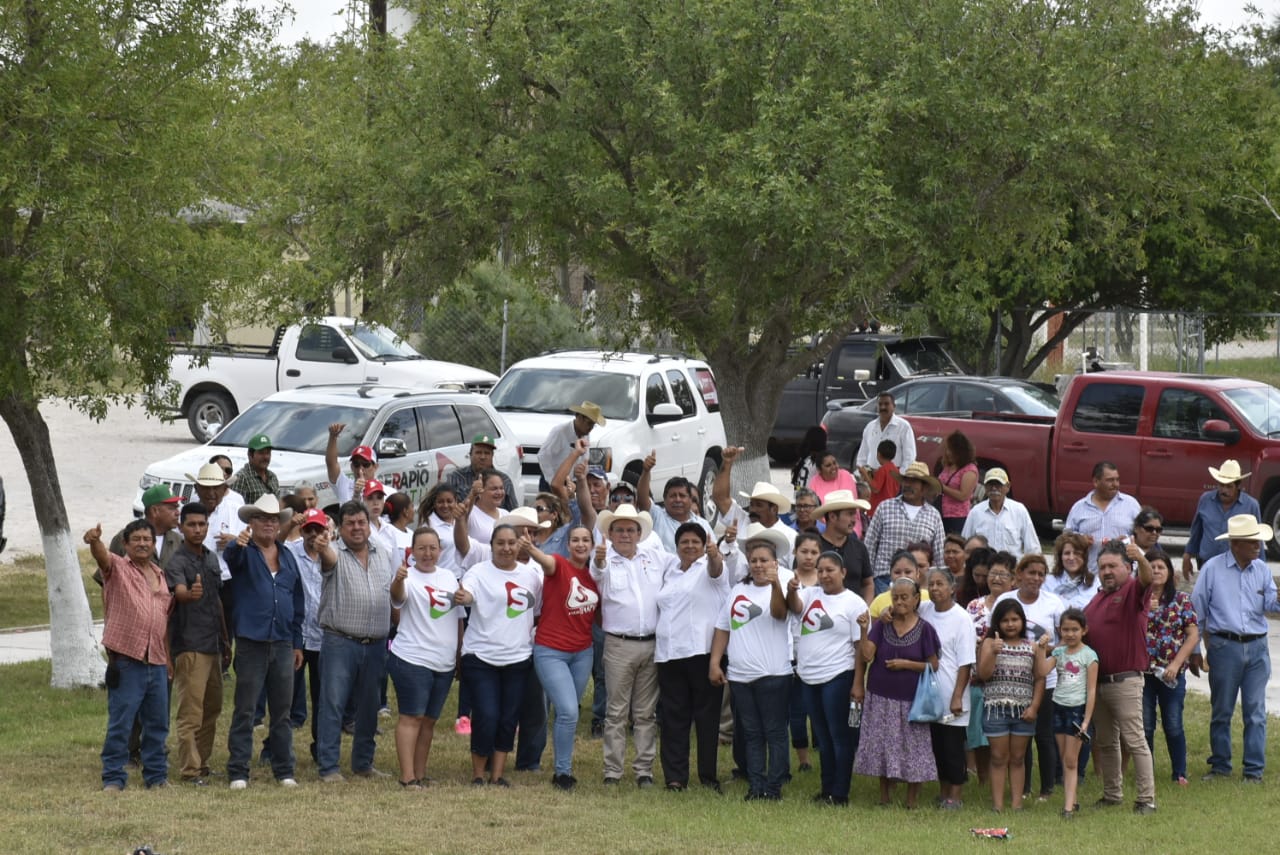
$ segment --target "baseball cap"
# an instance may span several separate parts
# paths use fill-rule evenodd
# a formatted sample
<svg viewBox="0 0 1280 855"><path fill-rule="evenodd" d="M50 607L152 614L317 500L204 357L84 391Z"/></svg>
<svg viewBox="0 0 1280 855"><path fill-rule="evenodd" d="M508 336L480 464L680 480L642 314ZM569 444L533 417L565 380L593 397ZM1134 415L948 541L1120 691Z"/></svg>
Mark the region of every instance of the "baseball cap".
<svg viewBox="0 0 1280 855"><path fill-rule="evenodd" d="M1007 473L1003 468L997 467L993 467L987 471L983 484L993 481L998 482L1007 486L1009 483L1009 477Z"/></svg>
<svg viewBox="0 0 1280 855"><path fill-rule="evenodd" d="M486 445L492 448L496 449L496 442L494 438L487 434L482 433L474 436L471 441L471 445Z"/></svg>
<svg viewBox="0 0 1280 855"><path fill-rule="evenodd" d="M157 484L147 489L142 495L142 502L144 509L149 508L157 504L168 503L177 503L181 502L181 498L172 494L168 486L164 484Z"/></svg>
<svg viewBox="0 0 1280 855"><path fill-rule="evenodd" d="M587 471L587 477L594 478L608 482L609 478L604 468L598 465L591 465Z"/></svg>
<svg viewBox="0 0 1280 855"><path fill-rule="evenodd" d="M371 447L362 445L354 448L350 456L352 458L359 458L373 463L377 463L377 455Z"/></svg>
<svg viewBox="0 0 1280 855"><path fill-rule="evenodd" d="M367 498L374 493L381 492L385 496L387 492L382 482L376 479L369 479L365 484L363 491L363 497Z"/></svg>
<svg viewBox="0 0 1280 855"><path fill-rule="evenodd" d="M329 524L329 519L327 515L323 510L316 508L311 508L305 511L303 521L300 528L305 528L310 525L319 525L327 528Z"/></svg>
<svg viewBox="0 0 1280 855"><path fill-rule="evenodd" d="M609 488L609 493L611 494L622 489L628 492L633 496L637 496L636 487L629 482L622 479L616 479L611 482Z"/></svg>
<svg viewBox="0 0 1280 855"><path fill-rule="evenodd" d="M272 449L272 443L269 437L263 433L252 437L248 443L248 449L254 451L268 449Z"/></svg>

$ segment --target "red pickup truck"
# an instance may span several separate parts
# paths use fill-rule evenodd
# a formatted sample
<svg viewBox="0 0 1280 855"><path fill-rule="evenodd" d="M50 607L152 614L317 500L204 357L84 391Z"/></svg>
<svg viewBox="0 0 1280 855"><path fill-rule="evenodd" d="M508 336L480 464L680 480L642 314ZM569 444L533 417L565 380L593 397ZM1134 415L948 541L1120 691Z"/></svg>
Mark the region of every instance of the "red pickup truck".
<svg viewBox="0 0 1280 855"><path fill-rule="evenodd" d="M1025 504L1039 525L1066 515L1074 503L1092 489L1092 468L1100 460L1112 461L1121 473L1121 490L1158 509L1170 526L1189 526L1200 494L1215 486L1206 469L1232 457L1252 475L1244 487L1263 507L1265 523L1280 525L1280 389L1252 380L1153 372L1109 371L1075 376L1067 385L1056 419L980 412L950 416L906 416L915 430L918 456L936 470L943 438L953 430L961 430L975 443L980 470L999 465L1009 471L1013 497Z"/></svg>

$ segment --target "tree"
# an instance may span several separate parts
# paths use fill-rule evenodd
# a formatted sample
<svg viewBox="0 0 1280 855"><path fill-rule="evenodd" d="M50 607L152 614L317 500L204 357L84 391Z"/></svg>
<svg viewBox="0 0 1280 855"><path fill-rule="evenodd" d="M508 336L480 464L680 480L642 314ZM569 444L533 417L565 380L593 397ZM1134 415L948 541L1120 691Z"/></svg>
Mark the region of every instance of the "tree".
<svg viewBox="0 0 1280 855"><path fill-rule="evenodd" d="M554 3L474 1L417 5L418 26L377 66L344 65L347 88L381 87L384 110L364 137L329 132L330 150L358 151L359 157L324 162L347 171L341 188L310 178L302 192L315 231L337 255L376 225L393 258L422 258L446 271L451 260L501 240L522 250L525 263L550 267L574 259L617 288L637 330L657 330L704 354L717 374L728 435L753 453L754 465L734 467L741 479L763 477L765 443L784 383L815 357L790 351L797 338L824 329L819 355L858 319L903 297L923 293L930 301L988 305L1000 286L979 276L1009 258L1031 260L1062 244L1076 210L1089 230L1078 248L1120 257L1135 250L1126 226L1133 205L1149 220L1173 210L1176 199L1153 191L1164 184L1189 185L1187 157L1166 166L1149 158L1150 142L1183 139L1171 125L1189 115L1178 104L1200 105L1196 84L1207 54L1201 43L1179 37L1171 16L1138 1L1020 0L854 3L843 0L570 0Z"/></svg>
<svg viewBox="0 0 1280 855"><path fill-rule="evenodd" d="M203 201L226 195L234 174L223 169L238 147L217 122L235 97L234 77L245 49L265 49L267 30L254 14L224 11L217 0L58 0L15 2L0 6L0 264L0 287L7 299L0 321L0 413L21 452L44 547L49 593L54 687L99 685L103 668L91 630L91 619L47 429L37 406L48 396L65 397L94 417L101 417L108 402L121 401L167 376L168 334L191 325L217 283L248 282L261 257L239 248L237 229L214 224Z"/></svg>

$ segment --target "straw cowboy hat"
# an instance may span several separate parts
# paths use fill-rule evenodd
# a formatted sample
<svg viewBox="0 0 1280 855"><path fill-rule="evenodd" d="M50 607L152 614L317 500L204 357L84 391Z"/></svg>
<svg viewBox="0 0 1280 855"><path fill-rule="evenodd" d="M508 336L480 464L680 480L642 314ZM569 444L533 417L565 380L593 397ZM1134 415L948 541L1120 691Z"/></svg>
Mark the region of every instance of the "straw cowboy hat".
<svg viewBox="0 0 1280 855"><path fill-rule="evenodd" d="M1220 469L1210 466L1208 470L1212 478L1220 484L1230 484L1248 479L1252 473L1242 473L1240 465L1235 459L1226 459Z"/></svg>
<svg viewBox="0 0 1280 855"><path fill-rule="evenodd" d="M529 527L542 529L551 527L550 521L542 522L538 520L537 511L533 508L525 506L516 508L497 519L495 526L507 525L518 528Z"/></svg>
<svg viewBox="0 0 1280 855"><path fill-rule="evenodd" d="M828 493L825 502L814 511L814 517L820 517L832 512L850 509L870 510L869 502L855 496L852 490L835 490Z"/></svg>
<svg viewBox="0 0 1280 855"><path fill-rule="evenodd" d="M758 523L751 523L747 528L744 535L740 538L743 544L748 548L756 541L766 542L773 546L776 556L786 553L791 547L789 540L784 534L770 527L764 526Z"/></svg>
<svg viewBox="0 0 1280 855"><path fill-rule="evenodd" d="M940 490L940 482L930 473L926 464L921 461L914 461L903 470L891 473L900 484L903 480L912 479L919 480L927 484L935 491Z"/></svg>
<svg viewBox="0 0 1280 855"><path fill-rule="evenodd" d="M282 525L292 519L294 513L286 507L282 509L278 499L275 495L267 493L261 496L252 504L242 505L237 511L239 519L244 522L250 522L253 517L259 515L276 516Z"/></svg>
<svg viewBox="0 0 1280 855"><path fill-rule="evenodd" d="M618 521L630 521L638 523L640 530L638 541L642 541L652 532L652 520L650 514L646 511L637 511L634 505L628 503L620 504L616 511L603 511L598 516L598 523L601 531L608 533L612 524Z"/></svg>
<svg viewBox="0 0 1280 855"><path fill-rule="evenodd" d="M1260 523L1251 513L1234 515L1229 518L1227 532L1216 537L1215 540L1253 540L1265 542L1271 540L1274 534L1273 529L1268 525Z"/></svg>
<svg viewBox="0 0 1280 855"><path fill-rule="evenodd" d="M739 491L740 496L749 500L760 500L776 505L780 514L786 514L791 508L792 500L780 492L777 487L768 482L759 481L755 483L750 493Z"/></svg>
<svg viewBox="0 0 1280 855"><path fill-rule="evenodd" d="M585 401L581 404L568 407L570 412L583 416L591 420L597 425L602 427L606 425L606 420L603 414L600 406L592 402Z"/></svg>
<svg viewBox="0 0 1280 855"><path fill-rule="evenodd" d="M226 477L221 467L213 462L202 465L196 475L186 474L186 478L201 486L220 486L226 484L230 479Z"/></svg>

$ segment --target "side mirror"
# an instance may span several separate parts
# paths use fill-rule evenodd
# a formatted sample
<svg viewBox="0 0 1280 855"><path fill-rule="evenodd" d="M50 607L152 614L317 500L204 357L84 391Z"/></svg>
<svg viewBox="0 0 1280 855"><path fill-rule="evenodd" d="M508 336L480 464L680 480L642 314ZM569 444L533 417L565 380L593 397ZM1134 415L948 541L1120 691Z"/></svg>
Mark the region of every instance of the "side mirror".
<svg viewBox="0 0 1280 855"><path fill-rule="evenodd" d="M1231 426L1225 419L1209 419L1203 424L1201 432L1204 438L1208 440L1220 442L1226 445L1234 444L1239 441L1241 435L1239 430Z"/></svg>
<svg viewBox="0 0 1280 855"><path fill-rule="evenodd" d="M405 443L402 439L391 437L384 437L379 439L377 447L377 451L379 458L389 458L402 457L407 454L407 448Z"/></svg>
<svg viewBox="0 0 1280 855"><path fill-rule="evenodd" d="M339 362L347 364L355 364L359 361L352 350L344 345L339 345L332 350L331 355L331 359L335 362Z"/></svg>
<svg viewBox="0 0 1280 855"><path fill-rule="evenodd" d="M647 420L650 425L653 425L675 421L682 419L684 416L683 410L677 405L673 403L662 403L654 406L653 410L647 414Z"/></svg>

